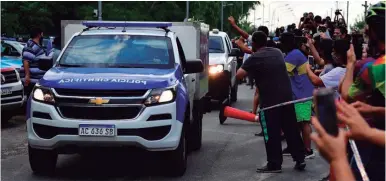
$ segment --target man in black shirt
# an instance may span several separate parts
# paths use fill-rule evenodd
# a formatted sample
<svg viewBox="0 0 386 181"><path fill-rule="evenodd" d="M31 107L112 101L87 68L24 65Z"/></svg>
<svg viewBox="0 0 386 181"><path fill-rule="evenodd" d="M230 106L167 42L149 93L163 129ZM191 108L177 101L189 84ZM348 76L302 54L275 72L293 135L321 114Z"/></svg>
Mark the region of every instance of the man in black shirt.
<svg viewBox="0 0 386 181"><path fill-rule="evenodd" d="M237 73L237 78L241 79L249 74L253 76L260 95L261 100L260 104L261 108L266 108L283 102L292 101L292 92L290 80L286 68L282 52L278 49L270 47L266 47L267 43L267 36L264 32L258 31L252 34L252 48L254 53L247 59ZM277 173L281 172L282 159L281 133L280 129L282 128L290 151L293 158L296 162L295 169L299 170L303 170L306 165L304 161L304 146L298 129L294 105L290 103L290 105L274 108L260 113L260 119L263 130L266 147L266 151L268 163L266 166L257 169L257 172L264 173Z"/></svg>

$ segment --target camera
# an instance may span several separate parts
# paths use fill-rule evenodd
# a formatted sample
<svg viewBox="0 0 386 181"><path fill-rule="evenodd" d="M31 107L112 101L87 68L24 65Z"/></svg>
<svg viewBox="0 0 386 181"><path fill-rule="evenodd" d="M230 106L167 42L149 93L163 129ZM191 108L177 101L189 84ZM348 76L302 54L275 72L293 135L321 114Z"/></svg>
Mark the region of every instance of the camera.
<svg viewBox="0 0 386 181"><path fill-rule="evenodd" d="M342 13L339 11L343 11L341 9L337 9L335 12L335 15L340 15Z"/></svg>

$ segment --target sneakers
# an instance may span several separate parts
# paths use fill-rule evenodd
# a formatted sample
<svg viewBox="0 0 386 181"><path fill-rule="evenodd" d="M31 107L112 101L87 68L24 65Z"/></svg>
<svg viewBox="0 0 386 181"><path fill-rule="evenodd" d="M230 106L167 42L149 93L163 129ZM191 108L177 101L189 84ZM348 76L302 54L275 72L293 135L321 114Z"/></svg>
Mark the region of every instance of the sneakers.
<svg viewBox="0 0 386 181"><path fill-rule="evenodd" d="M259 132L261 133L255 133L255 136L260 136L260 137L264 136L263 133L263 131Z"/></svg>
<svg viewBox="0 0 386 181"><path fill-rule="evenodd" d="M306 165L305 161L304 160L302 161L296 161L296 163L294 167L294 169L298 170L299 171L303 171L305 169Z"/></svg>
<svg viewBox="0 0 386 181"><path fill-rule="evenodd" d="M282 150L283 157L284 156L291 156L291 155L289 151L288 147Z"/></svg>
<svg viewBox="0 0 386 181"><path fill-rule="evenodd" d="M281 173L282 171L281 167L277 167L269 166L269 164L267 164L267 165L260 168L257 168L256 172L259 173Z"/></svg>
<svg viewBox="0 0 386 181"><path fill-rule="evenodd" d="M312 149L310 151L306 151L305 155L305 159L313 159L315 156L315 154Z"/></svg>

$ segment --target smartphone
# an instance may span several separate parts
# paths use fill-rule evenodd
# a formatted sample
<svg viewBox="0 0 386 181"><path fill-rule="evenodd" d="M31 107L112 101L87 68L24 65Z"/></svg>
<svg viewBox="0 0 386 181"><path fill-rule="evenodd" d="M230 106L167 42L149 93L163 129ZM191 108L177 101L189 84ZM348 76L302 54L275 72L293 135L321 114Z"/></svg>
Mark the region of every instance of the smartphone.
<svg viewBox="0 0 386 181"><path fill-rule="evenodd" d="M314 97L316 104L316 113L319 120L319 121L328 134L329 134L336 137L338 134L339 130L338 125L338 121L336 113L336 107L334 97L334 90L330 88L322 88L318 90L317 90L316 94Z"/></svg>
<svg viewBox="0 0 386 181"><path fill-rule="evenodd" d="M308 61L312 68L313 70L315 68L315 64L314 57L310 55L308 57Z"/></svg>
<svg viewBox="0 0 386 181"><path fill-rule="evenodd" d="M327 30L328 29L324 26L319 26L318 30L321 32L326 32Z"/></svg>

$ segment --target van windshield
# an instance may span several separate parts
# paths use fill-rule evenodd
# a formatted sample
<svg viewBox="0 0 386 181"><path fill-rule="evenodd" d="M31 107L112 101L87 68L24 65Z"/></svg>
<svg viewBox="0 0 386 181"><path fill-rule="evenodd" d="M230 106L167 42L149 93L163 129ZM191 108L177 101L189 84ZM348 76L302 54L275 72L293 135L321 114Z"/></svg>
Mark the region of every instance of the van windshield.
<svg viewBox="0 0 386 181"><path fill-rule="evenodd" d="M209 53L224 53L224 47L223 43L222 38L221 36L209 36Z"/></svg>
<svg viewBox="0 0 386 181"><path fill-rule="evenodd" d="M136 35L86 35L74 37L65 50L59 61L59 66L76 67L100 67L145 68L172 68L174 65L174 59L171 41L169 37Z"/></svg>

